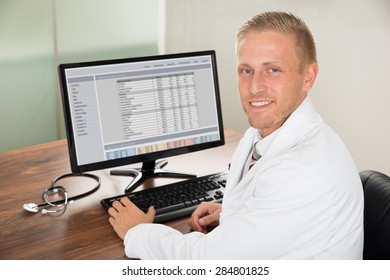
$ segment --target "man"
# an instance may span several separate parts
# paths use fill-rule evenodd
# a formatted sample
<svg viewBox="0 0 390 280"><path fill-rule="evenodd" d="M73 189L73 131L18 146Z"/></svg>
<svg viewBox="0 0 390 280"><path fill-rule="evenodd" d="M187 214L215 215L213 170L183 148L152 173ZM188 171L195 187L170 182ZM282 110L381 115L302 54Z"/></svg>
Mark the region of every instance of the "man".
<svg viewBox="0 0 390 280"><path fill-rule="evenodd" d="M242 106L251 125L240 142L233 157L223 204L202 203L188 221L194 231L185 235L167 226L152 223L155 211L152 206L146 215L126 199L115 203L109 210L111 226L124 241L126 254L130 257L164 259L361 259L363 244L363 192L357 169L344 144L315 111L308 94L315 81L318 71L315 44L311 33L303 21L291 14L280 12L268 12L257 15L243 25L237 33L236 51L238 66L238 84ZM251 162L251 156L254 149L257 161ZM207 227L216 226L212 231L207 232Z"/></svg>

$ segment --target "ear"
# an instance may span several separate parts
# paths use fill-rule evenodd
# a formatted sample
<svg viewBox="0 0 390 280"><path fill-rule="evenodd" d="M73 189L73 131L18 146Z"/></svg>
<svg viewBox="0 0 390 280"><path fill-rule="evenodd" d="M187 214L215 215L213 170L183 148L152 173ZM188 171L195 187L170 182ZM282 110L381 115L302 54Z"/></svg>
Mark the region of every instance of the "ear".
<svg viewBox="0 0 390 280"><path fill-rule="evenodd" d="M319 70L318 65L317 63L312 63L308 65L305 70L305 78L303 87L304 91L308 92L312 87L313 86L317 76Z"/></svg>

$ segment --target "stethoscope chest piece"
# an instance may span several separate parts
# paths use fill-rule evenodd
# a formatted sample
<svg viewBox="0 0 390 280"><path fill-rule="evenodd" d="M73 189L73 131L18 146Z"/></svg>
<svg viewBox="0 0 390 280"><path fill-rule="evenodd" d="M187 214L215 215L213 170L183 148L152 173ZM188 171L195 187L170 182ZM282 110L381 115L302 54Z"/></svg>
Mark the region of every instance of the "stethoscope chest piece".
<svg viewBox="0 0 390 280"><path fill-rule="evenodd" d="M27 203L23 205L23 208L27 211L34 213L37 213L39 210L39 206L37 204L33 203Z"/></svg>

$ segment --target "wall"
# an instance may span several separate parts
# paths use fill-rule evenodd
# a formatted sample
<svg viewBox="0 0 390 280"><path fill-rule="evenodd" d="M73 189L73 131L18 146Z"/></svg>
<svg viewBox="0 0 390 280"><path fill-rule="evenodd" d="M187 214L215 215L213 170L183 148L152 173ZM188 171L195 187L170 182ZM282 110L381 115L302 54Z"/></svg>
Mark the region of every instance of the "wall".
<svg viewBox="0 0 390 280"><path fill-rule="evenodd" d="M81 0L0 0L0 94L1 98L0 107L0 152L55 140L65 136L61 104L56 84L58 63L72 62L156 54L158 50L158 0Z"/></svg>
<svg viewBox="0 0 390 280"><path fill-rule="evenodd" d="M53 34L50 1L8 0L1 0L0 5L0 133L0 151L16 148L56 139L55 83L53 53Z"/></svg>
<svg viewBox="0 0 390 280"><path fill-rule="evenodd" d="M349 148L360 170L367 169L375 169L390 174L390 127L388 113L388 105L390 101L390 90L387 84L390 73L390 0L342 0L314 1L306 0L296 1L268 0L216 0L212 1L204 0L193 1L189 0L165 0L165 35L162 48L166 53L210 49L215 49L217 53L219 75L225 126L244 132L248 126L246 118L242 111L237 91L234 52L235 32L242 23L258 12L269 10L283 10L295 13L304 19L311 28L318 46L319 75L315 86L310 93L318 111L329 125L341 136Z"/></svg>

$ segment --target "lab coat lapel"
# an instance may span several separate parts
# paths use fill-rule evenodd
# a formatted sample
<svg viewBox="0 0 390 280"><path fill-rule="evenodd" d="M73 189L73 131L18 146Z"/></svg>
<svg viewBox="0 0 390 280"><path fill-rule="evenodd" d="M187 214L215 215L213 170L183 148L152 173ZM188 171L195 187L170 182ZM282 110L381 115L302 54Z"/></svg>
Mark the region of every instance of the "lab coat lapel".
<svg viewBox="0 0 390 280"><path fill-rule="evenodd" d="M273 158L279 154L285 153L288 150L297 144L300 140L310 129L312 125L314 125L316 117L319 117L315 111L314 107L309 97L307 96L297 109L293 112L280 129L274 132L278 134L274 139L261 159L262 161L266 161L268 159Z"/></svg>
<svg viewBox="0 0 390 280"><path fill-rule="evenodd" d="M251 152L254 138L257 130L253 128L249 128L239 143L233 156L231 163L231 170L229 174L228 187L234 187L241 181L242 177L242 171L246 163L248 157Z"/></svg>
<svg viewBox="0 0 390 280"><path fill-rule="evenodd" d="M251 153L255 134L257 130L253 128L249 128L240 142L232 159L232 164L228 182L226 189L226 193L229 192L230 194L225 196L226 200L231 198L231 202L235 204L239 203L241 197L245 196L245 192L251 191L251 183L254 177L259 175L260 169L262 164L284 152L297 144L298 142L310 128L314 123L316 117L318 117L311 102L309 97L306 97L299 107L296 109L286 121L281 128L274 132L279 134L270 141L272 141L265 152L255 165L242 178L242 171L245 166L249 153Z"/></svg>

